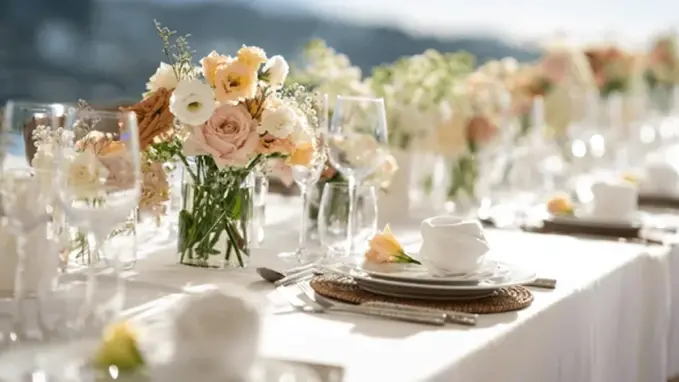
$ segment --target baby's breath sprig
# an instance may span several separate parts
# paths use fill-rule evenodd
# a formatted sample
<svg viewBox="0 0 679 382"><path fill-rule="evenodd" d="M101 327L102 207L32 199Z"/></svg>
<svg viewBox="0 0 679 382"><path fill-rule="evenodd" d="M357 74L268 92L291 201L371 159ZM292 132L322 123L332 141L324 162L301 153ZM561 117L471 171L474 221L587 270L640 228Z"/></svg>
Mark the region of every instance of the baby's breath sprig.
<svg viewBox="0 0 679 382"><path fill-rule="evenodd" d="M192 61L194 52L190 47L188 40L191 34L175 37L177 32L163 26L156 20L153 21L157 32L163 44L163 52L173 69L175 76L179 79L192 79L196 76Z"/></svg>

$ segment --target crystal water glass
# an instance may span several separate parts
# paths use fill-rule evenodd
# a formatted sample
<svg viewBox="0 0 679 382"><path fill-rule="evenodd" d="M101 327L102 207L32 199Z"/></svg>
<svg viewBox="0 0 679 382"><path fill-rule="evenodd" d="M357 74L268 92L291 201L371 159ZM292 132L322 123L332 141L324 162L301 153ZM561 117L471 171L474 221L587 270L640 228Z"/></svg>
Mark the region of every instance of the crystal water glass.
<svg viewBox="0 0 679 382"><path fill-rule="evenodd" d="M348 257L354 252L353 241L355 230L354 212L356 208L357 193L362 182L382 165L388 152L388 137L384 100L381 98L338 96L336 101L332 119L330 124L328 138L328 147L329 159L334 168L338 170L347 181L348 195L348 214L346 234L347 245L346 249Z"/></svg>
<svg viewBox="0 0 679 382"><path fill-rule="evenodd" d="M378 232L378 217L377 192L375 188L370 186L361 187L356 194L356 204L353 213L355 230L352 234L351 244L347 239L347 234L349 215L349 190L346 182L331 182L324 185L317 219L319 235L322 247L330 258L346 257L350 246L359 251L364 249L366 243Z"/></svg>
<svg viewBox="0 0 679 382"><path fill-rule="evenodd" d="M128 220L139 203L141 181L139 136L136 115L131 112L115 112L72 108L67 112L66 127L75 134L71 146L60 146L57 152L56 187L58 204L64 212L67 222L87 234L93 252L96 257L104 248L104 243L113 230ZM74 333L101 328L121 312L124 302L124 283L121 276L123 265L121 257L116 253L99 256L108 260L110 267L105 273L99 272L94 262L87 267L83 280L84 290L73 319L61 324Z"/></svg>
<svg viewBox="0 0 679 382"><path fill-rule="evenodd" d="M45 279L52 273L56 273L58 266L57 255L52 252L54 235L51 229L55 226L52 221L54 211L53 162L48 153L38 153L39 162L33 162L37 151L35 138L39 137L47 143L56 143L52 139L63 118L64 105L9 101L5 107L2 134L1 151L5 154L0 175L0 192L2 216L8 239L13 239L16 248L7 248L7 254L2 260L7 262L3 267L8 272L4 278L13 279L13 283L6 285L13 304L13 329L8 333L3 333L2 339L19 340L35 339L41 336L39 325L31 325L39 322L38 315Z"/></svg>

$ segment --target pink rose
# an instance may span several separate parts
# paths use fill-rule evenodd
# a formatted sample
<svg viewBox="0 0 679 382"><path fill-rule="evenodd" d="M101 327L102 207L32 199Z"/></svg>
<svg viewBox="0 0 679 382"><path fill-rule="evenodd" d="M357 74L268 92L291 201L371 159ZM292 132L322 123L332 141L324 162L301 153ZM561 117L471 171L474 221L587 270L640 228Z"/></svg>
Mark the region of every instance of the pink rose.
<svg viewBox="0 0 679 382"><path fill-rule="evenodd" d="M562 79L567 74L569 67L569 57L564 54L555 54L557 53L546 56L542 61L541 66L544 76L550 83L559 83Z"/></svg>
<svg viewBox="0 0 679 382"><path fill-rule="evenodd" d="M98 158L101 163L108 171L107 179L105 184L107 188L112 191L122 191L134 188L135 184L137 180L132 161L129 154L125 151L120 151L115 153L106 155L101 155Z"/></svg>
<svg viewBox="0 0 679 382"><path fill-rule="evenodd" d="M491 140L496 135L497 131L496 126L491 123L488 118L481 116L477 116L469 120L467 127L467 135L470 141L476 144L480 144L485 143Z"/></svg>
<svg viewBox="0 0 679 382"><path fill-rule="evenodd" d="M259 137L256 131L257 123L252 118L246 107L242 105L233 106L228 104L218 107L207 122L201 126L192 127L192 133L185 145L184 150L186 155L211 155L219 167L230 166L244 166L258 147Z"/></svg>

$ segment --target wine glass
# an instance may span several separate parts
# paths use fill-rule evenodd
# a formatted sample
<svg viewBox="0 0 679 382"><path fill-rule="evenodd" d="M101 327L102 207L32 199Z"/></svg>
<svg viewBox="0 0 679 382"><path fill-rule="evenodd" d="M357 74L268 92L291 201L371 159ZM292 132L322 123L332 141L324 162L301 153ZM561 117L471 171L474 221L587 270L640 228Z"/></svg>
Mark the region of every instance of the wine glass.
<svg viewBox="0 0 679 382"><path fill-rule="evenodd" d="M387 145L387 129L385 108L383 98L378 98L343 96L338 96L336 102L328 136L328 150L330 163L346 178L349 195L349 205L347 233L347 256L351 256L354 251L353 243L355 218L354 213L356 208L357 190L363 180L377 169L383 163L388 152Z"/></svg>
<svg viewBox="0 0 679 382"><path fill-rule="evenodd" d="M72 146L60 146L57 151L56 189L58 202L70 224L88 234L95 257L102 252L104 242L111 232L131 216L139 201L141 176L139 140L136 115L131 112L119 112L88 110L72 108L68 112L66 127L73 131L74 137ZM124 285L121 277L122 263L119 255L114 253L109 256L100 256L109 260L112 268L112 277L98 277L94 261L87 266L84 298L73 321L68 323L74 330L97 329L119 313L124 303ZM113 295L100 296L109 293Z"/></svg>
<svg viewBox="0 0 679 382"><path fill-rule="evenodd" d="M2 200L1 207L7 232L3 233L3 239L13 240L16 247L15 251L10 251L2 260L8 262L1 266L9 272L2 277L6 280L14 280L2 286L13 292L14 314L14 331L9 333L11 341L28 339L31 335L29 325L29 309L38 306L27 302L29 297L33 298L40 295L39 285L42 277L46 276L45 272L57 271L56 255L51 251L51 245L54 235L50 235L48 224L52 213L53 191L53 163L50 159L50 152L43 146L58 143L56 132L63 115L64 106L56 104L45 104L10 101L5 106L3 125L2 147L3 157L2 170L0 174L0 196Z"/></svg>
<svg viewBox="0 0 679 382"><path fill-rule="evenodd" d="M307 239L308 231L307 227L309 206L309 189L313 187L319 180L327 161L327 155L324 136L327 129L327 95L322 95L316 104L318 110L316 110L315 127L311 129L311 143L305 144L306 151L307 149L310 160L301 159L295 161L294 155L291 159L292 176L300 191L302 202L302 211L300 223L300 230L298 238L298 245L296 250L291 252L286 252L279 254L279 258L285 261L294 261L300 263L304 263L317 260L320 254L310 252L307 248Z"/></svg>

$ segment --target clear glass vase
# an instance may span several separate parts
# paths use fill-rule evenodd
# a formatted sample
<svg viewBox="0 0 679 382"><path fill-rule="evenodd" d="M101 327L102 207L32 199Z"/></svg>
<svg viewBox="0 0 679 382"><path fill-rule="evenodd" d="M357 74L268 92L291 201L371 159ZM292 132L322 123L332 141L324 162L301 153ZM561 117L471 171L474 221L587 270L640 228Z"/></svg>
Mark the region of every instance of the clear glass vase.
<svg viewBox="0 0 679 382"><path fill-rule="evenodd" d="M189 174L185 168L182 185L182 203L178 219L178 255L180 264L198 267L228 269L246 267L249 263L250 247L252 235L254 207L253 199L254 177L252 173L236 172L213 174L209 176L200 176L200 171L193 170L193 175Z"/></svg>

